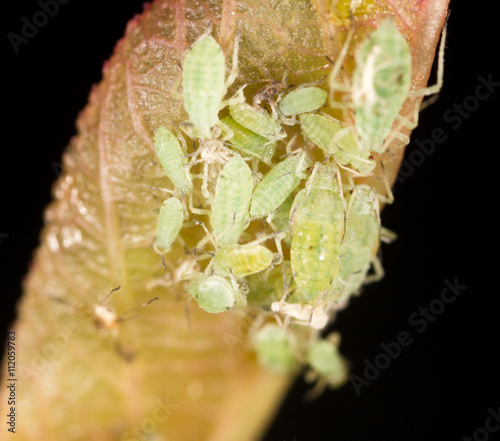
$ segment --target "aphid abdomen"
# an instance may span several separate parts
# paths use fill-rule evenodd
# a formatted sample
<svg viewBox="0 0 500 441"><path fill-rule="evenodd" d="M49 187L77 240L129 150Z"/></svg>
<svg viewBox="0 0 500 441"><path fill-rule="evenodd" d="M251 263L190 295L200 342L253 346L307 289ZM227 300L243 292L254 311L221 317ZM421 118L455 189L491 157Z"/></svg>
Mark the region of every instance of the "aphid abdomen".
<svg viewBox="0 0 500 441"><path fill-rule="evenodd" d="M240 124L255 133L256 133L270 141L277 141L286 137L287 136L286 131L282 128L280 123L270 116L266 111L261 109L259 110L246 103L240 103L230 106L229 107L230 113L233 119Z"/></svg>
<svg viewBox="0 0 500 441"><path fill-rule="evenodd" d="M298 166L302 163L304 169L308 167L311 163L310 159L306 156L302 158L299 154L287 158L279 163L270 170L259 183L254 190L250 211L251 217L257 217L267 215L279 207L300 183L301 179L298 175Z"/></svg>
<svg viewBox="0 0 500 441"><path fill-rule="evenodd" d="M357 185L354 189L349 202L349 207L347 218L346 233L341 248L341 264L342 268L340 276L346 283L346 294L349 295L358 291L369 269L371 262L375 256L379 246L380 240L380 223L378 209L378 202L375 194L375 190L365 185Z"/></svg>
<svg viewBox="0 0 500 441"><path fill-rule="evenodd" d="M296 115L317 110L325 104L328 95L326 91L317 87L306 87L294 90L279 101L278 106L280 113L286 116Z"/></svg>
<svg viewBox="0 0 500 441"><path fill-rule="evenodd" d="M203 274L199 279L192 282L186 287L185 292L192 295L201 308L210 313L218 313L223 312L233 307L235 303L235 291L230 281L223 277L215 275L206 277Z"/></svg>
<svg viewBox="0 0 500 441"><path fill-rule="evenodd" d="M211 128L217 124L221 102L225 93L225 59L221 47L211 36L207 36L194 45L190 50L184 64L182 78L184 102L184 106L190 117L190 121L195 127L198 136L204 138L210 137Z"/></svg>
<svg viewBox="0 0 500 441"><path fill-rule="evenodd" d="M163 255L169 251L170 251L172 245L176 239L182 226L183 220L183 208L181 203L177 198L173 197L163 202L160 209L156 231L156 238L153 245L154 249L158 254Z"/></svg>
<svg viewBox="0 0 500 441"><path fill-rule="evenodd" d="M253 343L255 348L257 357L260 363L274 373L285 373L293 369L297 362L294 352L294 342L287 329L284 329L274 324L267 324L260 329L253 339Z"/></svg>
<svg viewBox="0 0 500 441"><path fill-rule="evenodd" d="M410 92L412 64L409 47L405 39L393 22L389 20L382 24L360 47L356 54L356 67L353 74L352 99L356 117L356 128L361 140L362 149L384 153L384 140L389 134L394 121Z"/></svg>
<svg viewBox="0 0 500 441"><path fill-rule="evenodd" d="M355 138L352 133L347 133L335 142L333 142L336 134L346 128L333 120L321 115L306 113L299 116L303 133L308 138L317 146L323 150L326 154L332 154L340 165L346 166L350 166L361 173L366 174L372 171L375 167L375 161L372 160L368 151L361 151Z"/></svg>
<svg viewBox="0 0 500 441"><path fill-rule="evenodd" d="M193 187L189 173L185 166L186 161L184 155L184 153L178 140L173 133L161 125L156 132L154 143L157 155L164 170L167 176L172 182L175 188L186 193L189 193Z"/></svg>
<svg viewBox="0 0 500 441"><path fill-rule="evenodd" d="M230 115L220 120L223 124L233 131L233 136L227 142L234 148L243 153L260 159L266 163L270 163L276 149L276 142L272 142L263 137L258 134L253 132L235 121Z"/></svg>
<svg viewBox="0 0 500 441"><path fill-rule="evenodd" d="M348 379L349 374L346 362L340 354L337 347L332 342L322 339L315 342L308 348L306 356L308 362L312 369L318 374L332 387L339 387L345 383Z"/></svg>
<svg viewBox="0 0 500 441"><path fill-rule="evenodd" d="M291 211L290 230L292 235L290 255L293 274L299 290L303 297L308 300L312 300L319 294L328 289L340 272L339 256L341 243L344 232L344 209L342 196L338 187L336 179L336 171L333 167L317 164L308 182L307 187L298 194Z"/></svg>
<svg viewBox="0 0 500 441"><path fill-rule="evenodd" d="M212 205L212 214L210 217L210 223L217 241L227 245L237 243L242 232L249 219L249 209L252 192L252 172L241 156L235 155L224 167L217 180L214 201Z"/></svg>
<svg viewBox="0 0 500 441"><path fill-rule="evenodd" d="M255 245L250 247L240 246L231 246L219 252L215 259L217 260L215 265L219 265L223 263L226 267L230 268L233 274L237 277L243 277L260 272L266 269L272 264L273 258L273 253L268 249L261 245Z"/></svg>

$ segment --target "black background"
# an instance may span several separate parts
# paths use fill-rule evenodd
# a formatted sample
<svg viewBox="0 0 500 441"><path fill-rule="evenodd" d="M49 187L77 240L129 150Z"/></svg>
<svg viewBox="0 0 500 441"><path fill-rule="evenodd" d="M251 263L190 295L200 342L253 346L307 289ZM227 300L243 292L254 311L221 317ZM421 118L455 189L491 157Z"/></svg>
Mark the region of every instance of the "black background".
<svg viewBox="0 0 500 441"><path fill-rule="evenodd" d="M380 344L394 341L402 330L409 332L414 340L369 386L363 386L359 397L350 383L336 392L328 392L308 405L303 396L310 387L300 380L295 384L264 441L347 440L458 440L484 425L488 408L500 408L497 280L499 190L494 179L498 166L500 87L455 128L442 117L455 104L472 103L479 75L500 81L500 72L495 69L499 41L495 14L481 6L466 9L465 1L452 6L446 55L444 86L437 102L421 114L419 127L414 131L406 158L419 148L415 142L430 139L433 129L442 128L446 136L405 181L395 185L396 203L383 211L383 224L398 233L398 241L382 248L386 276L382 282L369 286L361 297L354 299L348 309L340 313L332 329L340 331L343 337L341 349L352 365L352 373L361 377L367 360L372 362L381 351ZM0 267L2 294L2 336L15 316L15 306L21 290L20 283L26 273L42 227L42 211L51 199L50 193L56 174L51 164L60 161L61 153L75 132L74 120L86 104L91 85L100 82L102 64L111 54L116 41L123 35L127 21L142 10L141 1L100 2L93 0L68 2L27 44L19 45L19 53L15 54L7 39L7 32L20 33L22 16L31 17L39 8L35 0L9 4L10 11L2 13L3 31L2 131L0 235ZM443 279L454 280L468 288L421 333L408 322L410 316L439 296L444 287Z"/></svg>

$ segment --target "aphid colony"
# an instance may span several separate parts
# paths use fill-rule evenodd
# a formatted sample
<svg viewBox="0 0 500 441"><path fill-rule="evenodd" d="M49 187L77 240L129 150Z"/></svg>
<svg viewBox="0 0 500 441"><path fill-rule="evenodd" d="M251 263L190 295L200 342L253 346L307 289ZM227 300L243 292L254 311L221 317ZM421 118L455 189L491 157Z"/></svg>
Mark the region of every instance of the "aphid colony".
<svg viewBox="0 0 500 441"><path fill-rule="evenodd" d="M182 96L189 119L170 129L158 127L155 138L156 154L173 187L168 198L161 204L153 249L164 259L177 239L181 240L183 227L198 228L204 235L191 252L198 263L210 259L205 268L180 276L186 283L185 291L208 313L219 313L249 304L260 309L266 317L265 324L251 337L258 359L272 371L283 372L292 369L299 362L308 364L330 386L340 385L346 378L345 363L339 355L335 339L320 339L319 330L325 327L333 311L340 308L350 296L359 292L373 264L372 281L381 275L380 265L375 264L381 236L378 196L368 185L355 185L352 178L372 174L376 164L371 152L384 153L389 135L402 138L390 130L404 101L410 95L411 61L407 43L392 22L388 20L358 48L352 85L337 84L336 77L347 49L346 44L327 81L331 94L326 91L327 84L319 83L287 87L285 83L273 82L259 91L247 103L243 87L232 97L226 98L228 89L238 77L238 36L234 41L231 72L225 80L226 63L222 49L208 31L184 54L182 77ZM354 110L356 125L350 126L323 111L328 99L331 108L341 104ZM312 327L307 343L300 339L296 324ZM334 98L334 90L347 92L348 102L338 104ZM187 145L194 145L194 152L189 155ZM281 326L271 323L274 317Z"/></svg>

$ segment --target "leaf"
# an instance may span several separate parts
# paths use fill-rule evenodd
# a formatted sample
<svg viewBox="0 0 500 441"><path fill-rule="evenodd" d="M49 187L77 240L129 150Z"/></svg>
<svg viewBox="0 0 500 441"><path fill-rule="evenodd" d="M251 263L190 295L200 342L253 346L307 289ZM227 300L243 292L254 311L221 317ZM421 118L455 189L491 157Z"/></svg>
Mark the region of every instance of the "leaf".
<svg viewBox="0 0 500 441"><path fill-rule="evenodd" d="M78 133L64 157L64 171L53 188L54 200L45 212L46 225L28 278L15 327L18 364L18 414L23 416L16 433L19 440L129 439L152 432L162 434L160 439L229 441L259 439L294 377L273 375L258 366L246 340L254 318L240 311L208 315L191 302L188 317L177 265L186 259L182 246L175 246L166 274L152 248L157 210L162 202L160 193L147 188L170 185L154 155L153 140L156 127L188 119L181 102L171 91L181 72L179 65L182 55L210 24L229 61L236 29L241 30L240 74L230 93L246 82L248 97L269 80L282 78L287 68L289 84L297 84L319 80L330 70L325 56L335 60L350 25L358 27L356 44L387 16L392 16L411 44L414 64L413 88L425 87L447 6L447 0L391 2L355 1L320 2L296 1L249 2L156 1L139 17L132 19L104 70L102 82L91 93L89 103L78 120ZM92 308L103 301L109 290L121 286L108 300L119 316L157 296L159 300L137 312L137 318L121 321L114 329L98 329L93 321ZM393 182L403 153L401 148L385 159L386 172ZM7 412L6 377L0 400L4 416ZM201 235L195 228L185 239L191 247ZM401 114L410 117L416 102L408 100ZM358 5L351 22L349 5Z"/></svg>

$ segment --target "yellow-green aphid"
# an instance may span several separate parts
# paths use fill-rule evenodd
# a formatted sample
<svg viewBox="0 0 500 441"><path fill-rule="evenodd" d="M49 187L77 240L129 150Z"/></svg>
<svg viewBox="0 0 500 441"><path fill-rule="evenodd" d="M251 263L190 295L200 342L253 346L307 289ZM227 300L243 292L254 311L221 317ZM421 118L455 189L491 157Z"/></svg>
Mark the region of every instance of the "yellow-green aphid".
<svg viewBox="0 0 500 441"><path fill-rule="evenodd" d="M287 134L278 121L270 116L266 111L260 108L258 109L246 103L240 103L229 106L230 114L235 121L253 132L273 142L285 138Z"/></svg>
<svg viewBox="0 0 500 441"><path fill-rule="evenodd" d="M210 217L210 223L217 242L225 245L236 244L249 219L249 209L252 192L252 172L242 157L236 154L224 167L217 180L215 192L215 197L212 206L212 213Z"/></svg>
<svg viewBox="0 0 500 441"><path fill-rule="evenodd" d="M293 117L300 114L312 112L324 106L328 95L326 91L317 87L312 86L310 87L300 87L289 93L283 98L278 101L278 108L279 114L285 117ZM295 122L295 118L282 118L282 122L286 124L293 125Z"/></svg>
<svg viewBox="0 0 500 441"><path fill-rule="evenodd" d="M163 202L161 206L156 229L156 238L153 245L154 250L163 257L171 248L178 235L183 223L184 214L182 205L178 198L172 197Z"/></svg>
<svg viewBox="0 0 500 441"><path fill-rule="evenodd" d="M269 214L278 208L300 183L305 177L303 172L313 164L305 152L302 154L292 155L275 165L263 178L255 188L252 198L250 213L251 217L261 217Z"/></svg>
<svg viewBox="0 0 500 441"><path fill-rule="evenodd" d="M235 40L235 45L232 70L226 82L225 79L225 59L222 49L212 36L205 33L189 50L183 65L182 79L184 106L190 118L189 122L184 125L193 137L206 138L212 138L212 129L219 122L218 115L221 108L225 106L223 100L228 88L237 76L237 55L238 39Z"/></svg>
<svg viewBox="0 0 500 441"><path fill-rule="evenodd" d="M345 216L344 200L339 183L339 171L335 165L324 165L317 162L305 188L298 193L294 201L290 216L291 248L290 252L291 262L294 278L303 301L310 301L328 289L340 272L339 256L342 239L344 234Z"/></svg>
<svg viewBox="0 0 500 441"><path fill-rule="evenodd" d="M355 120L356 130L360 138L362 149L381 153L385 151L384 141L391 131L392 126L404 102L409 95L412 71L411 55L407 41L397 28L392 20L387 20L365 40L359 48L355 56L356 66L354 71L351 97L353 109L355 110Z"/></svg>
<svg viewBox="0 0 500 441"><path fill-rule="evenodd" d="M337 388L345 384L348 379L348 367L346 362L339 352L337 346L331 341L327 339L321 339L311 344L307 351L306 357L310 366L319 376L321 381L323 381L332 388Z"/></svg>
<svg viewBox="0 0 500 441"><path fill-rule="evenodd" d="M309 139L317 146L327 153L333 155L339 165L350 168L364 175L368 174L373 171L376 165L375 161L372 159L369 151L363 151L358 147L358 143L354 135L345 125L345 124L330 117L317 114L307 113L299 116L301 127L304 134Z"/></svg>
<svg viewBox="0 0 500 441"><path fill-rule="evenodd" d="M348 203L346 230L345 236L340 251L341 272L340 276L345 282L346 295L350 295L357 292L361 286L364 280L372 262L378 250L380 241L380 227L379 207L375 189L365 185L356 185L353 190Z"/></svg>
<svg viewBox="0 0 500 441"><path fill-rule="evenodd" d="M297 365L294 349L294 341L292 336L288 329L284 329L275 324L266 324L260 329L253 338L253 344L256 352L257 358L261 365L268 369L272 372L277 374L286 373L292 370Z"/></svg>
<svg viewBox="0 0 500 441"><path fill-rule="evenodd" d="M219 249L213 260L213 265L218 271L230 273L237 277L243 277L263 271L271 265L274 257L274 253L264 246L253 243L242 245L230 245Z"/></svg>
<svg viewBox="0 0 500 441"><path fill-rule="evenodd" d="M267 164L271 164L271 160L276 150L276 142L272 142L254 132L239 124L229 115L221 120L224 126L228 128L232 131L232 136L227 139L227 142L235 149L244 154L258 158Z"/></svg>
<svg viewBox="0 0 500 441"><path fill-rule="evenodd" d="M202 309L210 313L220 313L232 308L236 302L243 302L242 305L246 303L238 285L232 280L226 277L215 274L208 275L202 274L186 286L185 292L192 295Z"/></svg>
<svg viewBox="0 0 500 441"><path fill-rule="evenodd" d="M193 186L189 172L186 167L187 161L187 157L175 135L163 126L160 126L156 133L154 142L157 155L164 170L167 176L172 182L175 188L180 191L186 193L191 192Z"/></svg>

